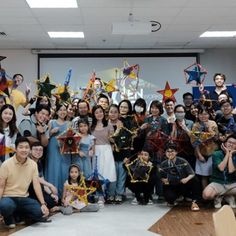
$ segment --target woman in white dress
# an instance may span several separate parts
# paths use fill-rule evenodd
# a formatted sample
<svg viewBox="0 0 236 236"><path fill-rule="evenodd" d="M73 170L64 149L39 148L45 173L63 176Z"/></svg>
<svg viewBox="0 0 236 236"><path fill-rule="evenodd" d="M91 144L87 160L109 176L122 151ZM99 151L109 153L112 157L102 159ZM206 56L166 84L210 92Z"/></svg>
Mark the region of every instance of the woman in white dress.
<svg viewBox="0 0 236 236"><path fill-rule="evenodd" d="M95 138L95 154L96 158L93 159L93 166L95 167L96 162L95 164L97 158L97 163L98 173L106 179L110 180L110 186L114 186L114 184L113 184L116 180L116 172L114 159L112 149L110 142L110 138L114 131L113 126L107 123L109 122L105 119L105 114L104 110L101 106L97 105L99 106L94 106L92 110L92 124L91 128L92 134ZM108 193L108 195L113 195L114 188L109 188Z"/></svg>

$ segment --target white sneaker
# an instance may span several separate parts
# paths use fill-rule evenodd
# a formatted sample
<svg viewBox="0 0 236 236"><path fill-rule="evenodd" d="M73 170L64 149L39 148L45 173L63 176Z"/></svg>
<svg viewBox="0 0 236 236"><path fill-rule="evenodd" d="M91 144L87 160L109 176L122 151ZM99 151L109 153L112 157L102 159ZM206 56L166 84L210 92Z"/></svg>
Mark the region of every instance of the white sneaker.
<svg viewBox="0 0 236 236"><path fill-rule="evenodd" d="M221 205L223 197L221 196L216 196L216 198L214 200L214 206L217 210L218 209L222 207L222 203Z"/></svg>
<svg viewBox="0 0 236 236"><path fill-rule="evenodd" d="M115 202L117 203L121 203L122 201L122 196L121 195L117 195L115 198Z"/></svg>
<svg viewBox="0 0 236 236"><path fill-rule="evenodd" d="M134 198L131 202L132 205L138 205L138 202L136 198Z"/></svg>
<svg viewBox="0 0 236 236"><path fill-rule="evenodd" d="M10 229L13 229L17 226L14 224L10 224L6 226Z"/></svg>
<svg viewBox="0 0 236 236"><path fill-rule="evenodd" d="M154 204L152 200L149 200L147 204L148 205L153 205Z"/></svg>
<svg viewBox="0 0 236 236"><path fill-rule="evenodd" d="M230 195L224 197L225 201L229 204L231 208L236 208L236 205L234 196Z"/></svg>

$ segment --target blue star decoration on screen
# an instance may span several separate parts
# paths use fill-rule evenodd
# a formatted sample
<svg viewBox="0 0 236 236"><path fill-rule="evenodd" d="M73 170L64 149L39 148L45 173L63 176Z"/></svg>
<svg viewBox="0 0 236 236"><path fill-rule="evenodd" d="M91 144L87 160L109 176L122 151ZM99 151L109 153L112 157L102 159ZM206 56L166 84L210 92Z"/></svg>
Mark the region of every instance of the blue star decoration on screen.
<svg viewBox="0 0 236 236"><path fill-rule="evenodd" d="M203 84L204 81L206 76L207 72L200 64L194 63L194 64L185 69L184 71L186 79L186 83L189 84L199 85Z"/></svg>

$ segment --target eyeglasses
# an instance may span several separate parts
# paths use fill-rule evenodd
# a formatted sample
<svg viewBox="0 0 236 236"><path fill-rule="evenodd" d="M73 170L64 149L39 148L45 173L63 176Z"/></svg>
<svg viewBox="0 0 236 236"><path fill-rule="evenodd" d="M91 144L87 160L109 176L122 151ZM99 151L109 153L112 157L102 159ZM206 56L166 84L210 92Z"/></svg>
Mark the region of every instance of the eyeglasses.
<svg viewBox="0 0 236 236"><path fill-rule="evenodd" d="M224 104L226 105L222 105L221 108L228 108L232 106L229 104Z"/></svg>

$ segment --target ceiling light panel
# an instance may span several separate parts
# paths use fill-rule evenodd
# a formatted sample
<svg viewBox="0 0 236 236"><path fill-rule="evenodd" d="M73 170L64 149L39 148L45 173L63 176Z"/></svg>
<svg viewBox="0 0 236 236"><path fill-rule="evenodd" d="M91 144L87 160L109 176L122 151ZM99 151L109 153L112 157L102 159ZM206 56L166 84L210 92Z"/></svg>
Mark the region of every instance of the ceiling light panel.
<svg viewBox="0 0 236 236"><path fill-rule="evenodd" d="M26 0L26 1L30 7L31 8L78 8L77 0Z"/></svg>
<svg viewBox="0 0 236 236"><path fill-rule="evenodd" d="M84 38L84 33L82 32L48 32L49 36L52 38Z"/></svg>
<svg viewBox="0 0 236 236"><path fill-rule="evenodd" d="M200 37L232 37L236 36L236 31L208 31L204 32L201 36L200 34Z"/></svg>

